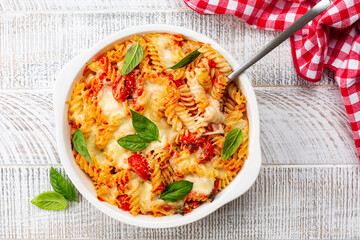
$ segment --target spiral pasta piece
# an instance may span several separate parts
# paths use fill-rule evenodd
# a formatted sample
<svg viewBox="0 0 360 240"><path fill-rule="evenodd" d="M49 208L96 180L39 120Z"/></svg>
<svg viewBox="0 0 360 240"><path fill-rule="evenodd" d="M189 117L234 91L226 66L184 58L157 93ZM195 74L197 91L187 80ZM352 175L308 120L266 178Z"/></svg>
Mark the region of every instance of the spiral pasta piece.
<svg viewBox="0 0 360 240"><path fill-rule="evenodd" d="M211 59L212 60L216 63L216 67L223 75L228 76L231 72L232 70L230 64L226 61L222 55L215 50L208 44L204 44L199 50L207 59Z"/></svg>
<svg viewBox="0 0 360 240"><path fill-rule="evenodd" d="M140 211L140 190L139 188L140 184L138 181L134 181L129 192L128 191L128 196L130 196L129 203L129 212L134 216L138 215Z"/></svg>

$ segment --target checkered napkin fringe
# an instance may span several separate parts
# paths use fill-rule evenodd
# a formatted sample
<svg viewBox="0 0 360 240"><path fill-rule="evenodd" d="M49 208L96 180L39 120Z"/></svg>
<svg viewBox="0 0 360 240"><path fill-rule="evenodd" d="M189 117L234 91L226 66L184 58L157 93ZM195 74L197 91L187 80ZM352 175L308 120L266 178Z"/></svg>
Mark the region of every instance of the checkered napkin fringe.
<svg viewBox="0 0 360 240"><path fill-rule="evenodd" d="M320 80L322 72L324 67L335 70L335 77L340 89L353 133L358 156L360 156L360 44L360 0L335 0L330 7L323 13L301 29L291 39L291 44L294 66L299 76L309 81L315 82ZM183 0L192 9L201 14L231 14L237 16L248 24L256 28L270 30L283 31L315 5L320 0L208 0Z"/></svg>

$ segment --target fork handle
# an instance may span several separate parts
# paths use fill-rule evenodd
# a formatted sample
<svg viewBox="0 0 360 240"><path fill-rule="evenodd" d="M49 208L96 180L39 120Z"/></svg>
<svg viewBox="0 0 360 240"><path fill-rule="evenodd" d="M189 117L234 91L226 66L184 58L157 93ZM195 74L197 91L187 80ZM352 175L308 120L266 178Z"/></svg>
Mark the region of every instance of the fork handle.
<svg viewBox="0 0 360 240"><path fill-rule="evenodd" d="M234 72L227 77L232 81L248 68L261 59L279 45L299 30L309 22L317 16L328 8L331 4L331 0L322 0L312 8L305 14L286 29L274 39L262 48L260 51L238 68L234 70Z"/></svg>

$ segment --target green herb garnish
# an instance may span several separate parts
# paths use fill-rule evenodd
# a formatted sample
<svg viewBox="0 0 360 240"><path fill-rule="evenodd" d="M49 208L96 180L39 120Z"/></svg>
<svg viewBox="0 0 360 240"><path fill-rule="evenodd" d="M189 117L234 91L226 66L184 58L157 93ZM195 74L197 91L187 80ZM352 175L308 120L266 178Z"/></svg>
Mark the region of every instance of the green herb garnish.
<svg viewBox="0 0 360 240"><path fill-rule="evenodd" d="M132 122L133 126L139 137L141 139L148 142L153 141L158 141L159 135L159 131L157 126L151 120L144 116L130 109L130 110L132 117Z"/></svg>
<svg viewBox="0 0 360 240"><path fill-rule="evenodd" d="M92 165L93 164L91 158L91 157L88 151L85 138L84 135L81 130L77 129L76 129L73 136L73 144L77 152L85 158L86 158L88 162Z"/></svg>
<svg viewBox="0 0 360 240"><path fill-rule="evenodd" d="M140 151L146 148L149 144L149 142L147 141L142 140L139 136L139 135L134 134L132 135L128 135L117 140L118 144L124 148L128 150L136 152L136 151Z"/></svg>
<svg viewBox="0 0 360 240"><path fill-rule="evenodd" d="M63 210L67 208L67 201L64 196L59 193L50 191L51 192L45 192L40 194L34 198L31 202L32 203L40 208L47 210Z"/></svg>
<svg viewBox="0 0 360 240"><path fill-rule="evenodd" d="M52 186L55 191L51 191L42 193L36 196L31 202L32 203L40 208L47 210L63 210L67 208L67 200L77 201L76 198L76 192L74 187L58 172L51 166L50 173L50 182Z"/></svg>
<svg viewBox="0 0 360 240"><path fill-rule="evenodd" d="M186 66L192 62L201 54L198 50L199 48L195 50L194 51L187 55L177 63L174 65L170 67L166 68L167 69L176 69L181 68Z"/></svg>
<svg viewBox="0 0 360 240"><path fill-rule="evenodd" d="M58 172L52 167L51 166L50 175L50 181L52 186L55 191L56 192L62 194L66 199L74 201L78 201L76 199L76 192L74 187Z"/></svg>
<svg viewBox="0 0 360 240"><path fill-rule="evenodd" d="M121 70L121 74L124 76L128 75L141 61L143 57L143 48L139 42L139 39L137 39L137 43L131 46L127 52L126 52L123 65Z"/></svg>
<svg viewBox="0 0 360 240"><path fill-rule="evenodd" d="M193 183L185 180L180 180L167 185L160 195L160 199L161 199L167 202L175 202L182 199L188 195L191 191L193 186Z"/></svg>
<svg viewBox="0 0 360 240"><path fill-rule="evenodd" d="M228 159L234 154L241 144L242 142L243 136L242 131L240 128L236 128L232 130L226 135L224 144L223 149L221 153L221 156L224 161Z"/></svg>

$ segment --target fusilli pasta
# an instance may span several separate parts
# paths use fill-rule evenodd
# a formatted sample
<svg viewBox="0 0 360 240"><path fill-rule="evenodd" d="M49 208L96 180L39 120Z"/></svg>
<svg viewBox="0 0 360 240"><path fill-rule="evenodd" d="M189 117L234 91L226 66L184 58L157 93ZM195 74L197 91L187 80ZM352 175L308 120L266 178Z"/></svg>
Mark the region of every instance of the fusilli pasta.
<svg viewBox="0 0 360 240"><path fill-rule="evenodd" d="M149 214L155 216L162 216L176 214L186 214L204 202L211 201L217 193L227 186L241 169L248 155L249 127L246 109L246 98L235 83L228 84L228 76L232 70L225 58L208 44L185 39L181 34L151 33L145 35L133 36L128 40L118 44L98 58L89 63L85 68L82 77L75 82L71 96L68 102L68 122L72 126L71 135L77 128L83 132L93 165L74 150L75 163L92 179L99 200L115 205L135 216L139 214ZM159 132L159 141L152 141L144 150L137 152L126 150L116 142L119 138L136 133L132 124L130 109L144 115L157 125ZM193 181L193 188L185 198L174 202L167 202L160 199L160 195L167 185L180 180ZM126 53L138 40L144 51L142 61L132 72L124 77L121 72ZM242 128L243 140L240 146L228 160L222 161L221 154L226 136L233 128ZM185 67L174 69L168 69L197 48L200 53L199 57ZM142 160L146 171L141 175L130 162Z"/></svg>

